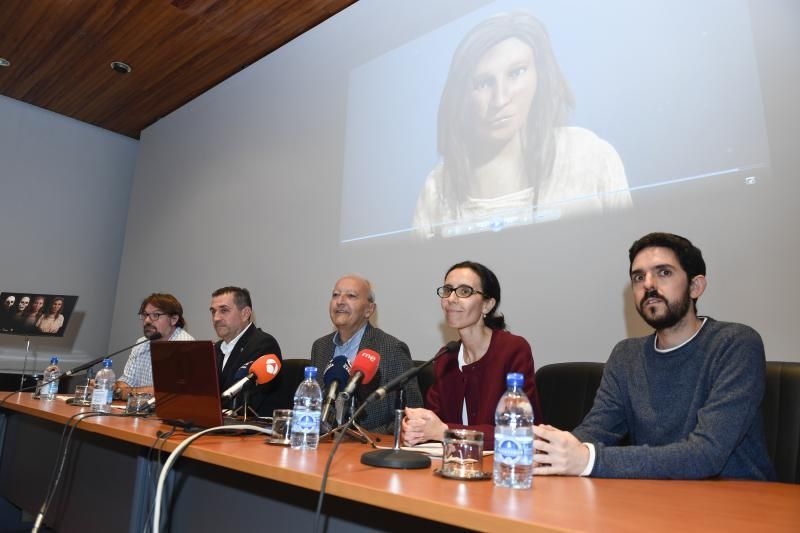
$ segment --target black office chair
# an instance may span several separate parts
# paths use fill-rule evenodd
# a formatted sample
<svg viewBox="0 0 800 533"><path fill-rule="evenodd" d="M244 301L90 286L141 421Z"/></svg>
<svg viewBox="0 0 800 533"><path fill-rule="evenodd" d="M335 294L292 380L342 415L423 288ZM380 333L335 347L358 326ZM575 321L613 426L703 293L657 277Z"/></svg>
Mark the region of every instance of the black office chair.
<svg viewBox="0 0 800 533"><path fill-rule="evenodd" d="M538 369L535 377L541 405L543 422L566 431L571 431L577 426L592 407L596 391L599 386L603 371L604 363L589 362L569 362L546 365Z"/></svg>
<svg viewBox="0 0 800 533"><path fill-rule="evenodd" d="M766 386L762 407L766 445L776 471L778 482L800 483L800 363L769 361L767 365Z"/></svg>
<svg viewBox="0 0 800 533"><path fill-rule="evenodd" d="M434 377L433 364L431 364L426 367L417 375L417 379L420 391L422 395L423 402L425 402L428 390L433 383ZM413 364L417 367L421 366L427 361L423 360L415 360Z"/></svg>

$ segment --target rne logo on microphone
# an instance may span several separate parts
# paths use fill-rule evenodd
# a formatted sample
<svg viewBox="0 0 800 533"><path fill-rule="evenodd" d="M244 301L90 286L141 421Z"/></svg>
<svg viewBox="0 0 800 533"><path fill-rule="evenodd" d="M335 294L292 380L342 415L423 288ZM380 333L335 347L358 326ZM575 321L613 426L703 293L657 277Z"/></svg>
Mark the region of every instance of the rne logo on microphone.
<svg viewBox="0 0 800 533"><path fill-rule="evenodd" d="M378 355L373 352L367 351L365 350L360 353L360 357L365 357L374 363L377 363L378 359Z"/></svg>

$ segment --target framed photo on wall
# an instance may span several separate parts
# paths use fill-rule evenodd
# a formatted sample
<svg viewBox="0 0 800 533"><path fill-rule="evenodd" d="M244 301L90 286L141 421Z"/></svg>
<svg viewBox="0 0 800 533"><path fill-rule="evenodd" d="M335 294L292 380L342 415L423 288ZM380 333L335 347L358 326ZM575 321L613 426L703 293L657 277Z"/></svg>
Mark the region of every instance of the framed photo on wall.
<svg viewBox="0 0 800 533"><path fill-rule="evenodd" d="M2 291L0 295L0 334L8 334L30 336L37 336L62 337L76 304L78 297L58 294L45 294L21 291Z"/></svg>

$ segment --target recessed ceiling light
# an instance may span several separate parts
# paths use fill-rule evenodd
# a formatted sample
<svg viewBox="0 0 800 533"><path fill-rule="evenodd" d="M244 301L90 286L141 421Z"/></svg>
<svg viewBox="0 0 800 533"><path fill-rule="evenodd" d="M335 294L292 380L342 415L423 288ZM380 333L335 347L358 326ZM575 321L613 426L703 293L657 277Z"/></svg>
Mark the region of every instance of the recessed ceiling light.
<svg viewBox="0 0 800 533"><path fill-rule="evenodd" d="M0 67L9 67L11 64L12 63L8 60L4 58L0 57Z"/></svg>
<svg viewBox="0 0 800 533"><path fill-rule="evenodd" d="M127 64L123 62L119 61L113 61L110 65L113 70L121 74L127 74L131 72L132 68Z"/></svg>

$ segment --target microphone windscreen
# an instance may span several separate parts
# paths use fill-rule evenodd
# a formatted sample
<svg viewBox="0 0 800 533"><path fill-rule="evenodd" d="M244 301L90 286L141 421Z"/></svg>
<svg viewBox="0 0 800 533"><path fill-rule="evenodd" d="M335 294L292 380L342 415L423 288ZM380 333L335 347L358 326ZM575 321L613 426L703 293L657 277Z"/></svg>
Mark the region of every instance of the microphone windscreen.
<svg viewBox="0 0 800 533"><path fill-rule="evenodd" d="M147 338L151 341L155 341L159 340L163 337L161 333L156 331L150 336Z"/></svg>
<svg viewBox="0 0 800 533"><path fill-rule="evenodd" d="M255 374L257 383L260 385L270 382L277 376L281 368L281 360L274 354L268 354L260 357L251 365L249 371L254 374Z"/></svg>
<svg viewBox="0 0 800 533"><path fill-rule="evenodd" d="M361 382L363 384L368 384L374 377L378 369L380 359L380 355L372 349L364 349L357 354L353 362L350 373L352 377L355 373L359 371L363 373L364 377Z"/></svg>
<svg viewBox="0 0 800 533"><path fill-rule="evenodd" d="M346 356L338 356L333 358L327 367L323 377L323 381L326 388L333 382L338 381L340 386L344 386L348 381L350 374L350 364Z"/></svg>
<svg viewBox="0 0 800 533"><path fill-rule="evenodd" d="M237 381L245 377L249 374L250 368L254 361L250 361L240 366L237 370L234 376L234 380Z"/></svg>

